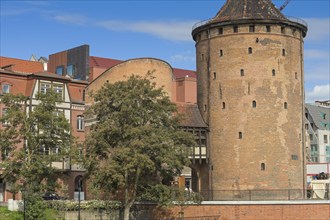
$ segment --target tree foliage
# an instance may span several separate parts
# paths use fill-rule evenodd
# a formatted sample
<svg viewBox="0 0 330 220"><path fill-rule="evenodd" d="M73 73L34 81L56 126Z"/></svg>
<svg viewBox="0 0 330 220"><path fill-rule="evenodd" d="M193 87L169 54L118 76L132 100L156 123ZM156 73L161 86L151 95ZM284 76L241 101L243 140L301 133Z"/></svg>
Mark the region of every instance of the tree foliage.
<svg viewBox="0 0 330 220"><path fill-rule="evenodd" d="M128 219L128 212L137 197L141 197L146 192L150 193L152 188L159 184L169 185L175 176L179 175L184 166L189 164L188 156L190 147L195 146L195 142L192 135L183 131L179 125L179 117L174 106L165 92L150 81L153 77L148 73L146 77L132 76L125 81L121 81L111 84L107 83L93 95L95 103L90 107L88 114L95 117L96 123L92 125L86 141L88 159L86 166L90 173L93 186L106 192L112 192L113 198L120 199L125 209L125 219Z"/></svg>
<svg viewBox="0 0 330 220"><path fill-rule="evenodd" d="M2 176L7 183L12 183L12 191L14 194L19 190L24 190L26 195L40 194L29 199L32 208L33 201L40 197L41 191L53 191L58 186L57 180L62 174L58 169L52 166L53 162L63 161L71 155L71 147L73 140L70 131L70 125L63 113L58 111L56 104L61 101L54 91L50 91L46 94L37 94L36 99L38 103L36 106L27 105L30 100L22 95L17 95L7 94L1 97L1 103L5 104L6 112L1 116L0 120L4 126L0 131L0 149L2 153L2 161L0 165L3 170Z"/></svg>

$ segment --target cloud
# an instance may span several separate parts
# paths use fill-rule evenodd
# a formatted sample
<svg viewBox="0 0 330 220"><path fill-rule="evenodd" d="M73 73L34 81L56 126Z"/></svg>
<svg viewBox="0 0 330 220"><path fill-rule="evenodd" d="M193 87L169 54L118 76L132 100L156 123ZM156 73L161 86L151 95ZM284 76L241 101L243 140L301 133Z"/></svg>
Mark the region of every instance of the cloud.
<svg viewBox="0 0 330 220"><path fill-rule="evenodd" d="M307 34L306 41L316 41L327 40L328 42L330 35L330 18L306 18L308 19L304 19L308 24L308 30Z"/></svg>
<svg viewBox="0 0 330 220"><path fill-rule="evenodd" d="M0 16L16 16L24 14L30 13L34 10L33 9L27 8L23 9L11 9L1 10Z"/></svg>
<svg viewBox="0 0 330 220"><path fill-rule="evenodd" d="M192 27L197 21L170 21L166 22L148 21L127 21L111 20L100 22L99 21L98 25L110 30L115 31L127 31L145 33L159 37L163 39L174 41L191 41L191 37L190 32L191 34Z"/></svg>
<svg viewBox="0 0 330 220"><path fill-rule="evenodd" d="M67 15L64 14L60 15L56 15L52 17L55 20L64 23L79 25L84 25L86 23L87 19L85 16L77 14L69 14L71 15L65 14Z"/></svg>
<svg viewBox="0 0 330 220"><path fill-rule="evenodd" d="M317 101L319 101L330 100L330 84L326 84L328 85L317 85L311 90L313 91L306 91L306 99L305 97L306 103L311 103Z"/></svg>
<svg viewBox="0 0 330 220"><path fill-rule="evenodd" d="M171 61L176 62L195 62L196 56L195 58L195 54L190 51L187 51L177 54L171 56L170 59Z"/></svg>

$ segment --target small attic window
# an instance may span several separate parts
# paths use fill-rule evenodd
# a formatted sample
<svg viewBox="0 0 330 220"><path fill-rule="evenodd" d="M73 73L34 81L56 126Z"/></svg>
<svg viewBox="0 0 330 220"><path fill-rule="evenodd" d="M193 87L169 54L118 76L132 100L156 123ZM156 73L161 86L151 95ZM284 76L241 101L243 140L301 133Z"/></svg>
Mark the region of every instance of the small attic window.
<svg viewBox="0 0 330 220"><path fill-rule="evenodd" d="M238 33L238 26L236 25L234 26L233 27L233 31L234 33Z"/></svg>
<svg viewBox="0 0 330 220"><path fill-rule="evenodd" d="M255 26L254 25L250 25L249 28L249 32L255 32Z"/></svg>
<svg viewBox="0 0 330 220"><path fill-rule="evenodd" d="M285 34L285 27L281 27L281 33L284 34Z"/></svg>
<svg viewBox="0 0 330 220"><path fill-rule="evenodd" d="M266 25L266 32L271 32L271 26L270 25Z"/></svg>
<svg viewBox="0 0 330 220"><path fill-rule="evenodd" d="M218 28L218 34L221 35L223 34L223 28Z"/></svg>

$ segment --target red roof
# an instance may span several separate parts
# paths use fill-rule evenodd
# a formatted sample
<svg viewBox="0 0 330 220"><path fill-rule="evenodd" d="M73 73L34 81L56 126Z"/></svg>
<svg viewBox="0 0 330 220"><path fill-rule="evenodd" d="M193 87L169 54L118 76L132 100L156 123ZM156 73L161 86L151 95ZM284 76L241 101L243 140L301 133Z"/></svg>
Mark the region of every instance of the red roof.
<svg viewBox="0 0 330 220"><path fill-rule="evenodd" d="M12 65L9 69L13 70L11 71L16 71L30 73L40 72L44 71L42 63L36 61L20 60L22 59L11 58L0 56L0 67L2 67L2 68L7 66Z"/></svg>
<svg viewBox="0 0 330 220"><path fill-rule="evenodd" d="M187 70L183 69L173 68L173 74L176 79L179 78L189 77L196 78L196 72L191 70Z"/></svg>
<svg viewBox="0 0 330 220"><path fill-rule="evenodd" d="M90 67L100 67L109 68L123 62L124 61L112 59L99 57L91 56L90 57L89 61L90 63Z"/></svg>

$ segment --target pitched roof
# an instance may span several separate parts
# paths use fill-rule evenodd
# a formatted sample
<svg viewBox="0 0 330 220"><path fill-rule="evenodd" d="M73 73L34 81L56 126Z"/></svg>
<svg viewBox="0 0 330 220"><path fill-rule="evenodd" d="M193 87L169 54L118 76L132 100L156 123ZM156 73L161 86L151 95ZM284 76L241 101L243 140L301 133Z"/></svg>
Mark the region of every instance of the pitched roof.
<svg viewBox="0 0 330 220"><path fill-rule="evenodd" d="M89 59L90 67L100 67L109 68L113 66L123 62L124 61L112 59L100 57L92 56L90 56Z"/></svg>
<svg viewBox="0 0 330 220"><path fill-rule="evenodd" d="M173 74L176 79L179 78L189 77L196 78L196 73L195 71L182 69L177 68L173 68Z"/></svg>
<svg viewBox="0 0 330 220"><path fill-rule="evenodd" d="M210 23L229 21L247 19L257 19L278 20L287 20L285 16L280 12L272 2L271 0L227 0L225 4L213 19L211 19Z"/></svg>
<svg viewBox="0 0 330 220"><path fill-rule="evenodd" d="M43 68L43 64L39 62L33 61L24 60L13 58L11 58L0 56L0 67L10 66L11 65L10 69L14 71L16 71L30 73L40 72L44 70Z"/></svg>
<svg viewBox="0 0 330 220"><path fill-rule="evenodd" d="M315 126L319 129L322 130L330 130L330 107L324 107L314 104L306 104L305 106L310 116L311 116Z"/></svg>
<svg viewBox="0 0 330 220"><path fill-rule="evenodd" d="M203 120L198 107L197 104L179 103L175 104L177 105L178 112L181 114L183 114L183 120L181 124L182 126L187 127L193 127L206 128L208 127L204 120Z"/></svg>

